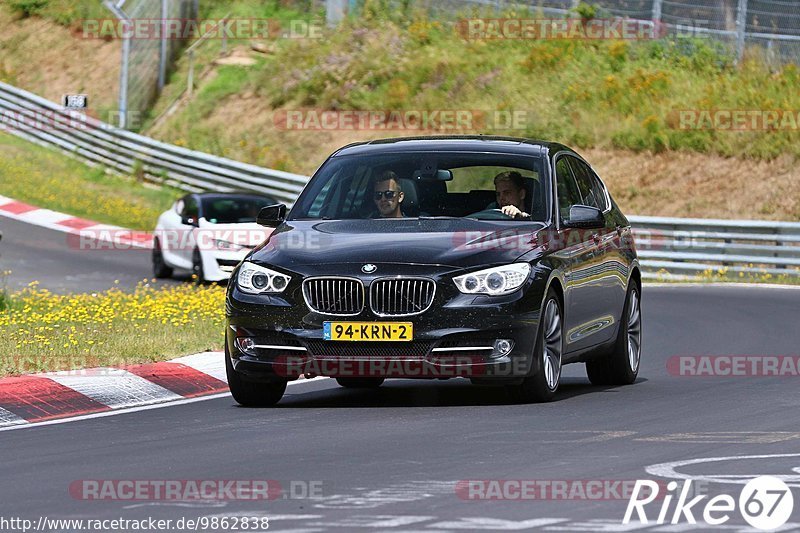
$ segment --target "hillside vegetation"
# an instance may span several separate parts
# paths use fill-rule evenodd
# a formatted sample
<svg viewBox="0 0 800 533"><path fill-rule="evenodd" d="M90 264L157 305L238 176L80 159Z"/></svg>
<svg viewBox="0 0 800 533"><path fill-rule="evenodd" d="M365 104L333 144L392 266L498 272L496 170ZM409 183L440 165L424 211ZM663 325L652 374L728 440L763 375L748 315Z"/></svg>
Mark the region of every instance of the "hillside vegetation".
<svg viewBox="0 0 800 533"><path fill-rule="evenodd" d="M161 132L165 137L248 160L264 160L264 150L275 146L273 110L309 108L324 110L505 110L526 112L524 128L499 128L481 132L555 139L583 148L614 148L641 151L689 151L733 157L770 160L786 153L800 155L800 125L792 130L742 132L680 129L680 110L800 110L800 71L793 63L774 71L754 51L737 67L728 51L714 40L694 38L650 41L566 40L468 40L450 23L431 20L417 13L414 21L404 22L390 13L367 9L365 14L321 38L277 41L272 54L261 56L254 66L222 66L190 105ZM289 153L267 155L267 162L309 171L307 153L295 153L290 140ZM250 120L231 120L223 130L213 121L217 115L236 114L231 103L248 107ZM507 13L511 17L534 17L534 13Z"/></svg>
<svg viewBox="0 0 800 533"><path fill-rule="evenodd" d="M0 66L0 81L25 89L55 102L60 102L63 94L85 93L89 95L90 109L95 116L109 122L117 106L121 45L120 40L83 39L80 29L80 19L94 17L109 18L110 13L99 0L0 0Z"/></svg>
<svg viewBox="0 0 800 533"><path fill-rule="evenodd" d="M794 63L772 68L758 49L749 49L744 62L736 66L729 51L711 39L681 38L647 41L569 40L468 40L451 21L436 20L412 9L402 12L386 9L384 0L368 0L361 13L334 30L323 29L323 38L275 39L267 42L229 41L227 57L220 57L220 40L211 40L195 50L196 88L191 99L184 95L175 113L163 114L186 88L187 58L180 58L162 96L146 120L144 133L176 144L264 166L310 175L335 148L353 141L427 133L487 133L550 139L572 145L587 157L608 182L623 208L636 214L800 220L800 171L795 161L800 154L800 128L746 131L680 128L680 110L800 110L800 71ZM0 79L57 100L66 92L87 92L102 107L113 108L117 90L119 43L76 39L74 22L99 4L89 0L29 0L42 5L25 16L9 6L26 0L0 2L0 22L10 29L0 37ZM520 112L525 120L511 128L479 124L475 128L452 130L286 130L280 118L292 111L370 110L409 111L473 110L489 114ZM243 1L205 3L205 18L268 18L285 24L301 18L321 27L321 12L310 12L311 2L280 0ZM508 12L499 16L524 18L540 16L535 13ZM481 16L474 11L453 18ZM77 52L62 53L73 44Z"/></svg>

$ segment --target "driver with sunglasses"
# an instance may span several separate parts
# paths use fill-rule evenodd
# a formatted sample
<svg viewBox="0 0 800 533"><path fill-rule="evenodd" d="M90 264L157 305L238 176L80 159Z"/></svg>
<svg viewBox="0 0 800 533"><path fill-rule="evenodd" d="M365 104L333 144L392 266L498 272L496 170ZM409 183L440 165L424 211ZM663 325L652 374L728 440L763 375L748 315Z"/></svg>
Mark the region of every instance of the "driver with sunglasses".
<svg viewBox="0 0 800 533"><path fill-rule="evenodd" d="M404 193L402 192L397 174L392 171L386 171L376 178L373 184L373 198L377 211L372 218L401 218L405 216L401 210L401 205L404 199Z"/></svg>

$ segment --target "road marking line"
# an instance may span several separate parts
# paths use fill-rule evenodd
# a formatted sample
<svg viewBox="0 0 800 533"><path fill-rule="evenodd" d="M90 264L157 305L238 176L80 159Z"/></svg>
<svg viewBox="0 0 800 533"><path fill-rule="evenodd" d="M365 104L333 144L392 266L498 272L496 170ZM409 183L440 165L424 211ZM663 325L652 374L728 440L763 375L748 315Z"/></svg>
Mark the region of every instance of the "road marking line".
<svg viewBox="0 0 800 533"><path fill-rule="evenodd" d="M732 456L701 458L661 463L645 467L645 471L651 475L671 479L702 481L711 483L734 484L746 485L750 480L759 476L759 474L737 475L715 474L703 474L697 475L680 473L676 469L680 467L708 463L743 460L789 458L800 457L800 453L789 453L787 454L749 455L739 456ZM792 487L800 487L800 475L783 475L770 473L770 475L782 480Z"/></svg>
<svg viewBox="0 0 800 533"><path fill-rule="evenodd" d="M226 392L206 396L172 401L164 403L132 407L89 414L40 422L22 424L4 427L0 427L0 432L10 431L72 422L125 414L181 405L230 397L230 393ZM303 384L329 378L319 377L317 378L300 380L288 383L289 386Z"/></svg>
<svg viewBox="0 0 800 533"><path fill-rule="evenodd" d="M0 383L0 407L5 409L30 422L38 422L71 415L80 415L108 411L109 407L68 387L62 385L46 377L39 375L29 375L2 379Z"/></svg>
<svg viewBox="0 0 800 533"><path fill-rule="evenodd" d="M4 426L7 425L28 424L28 422L22 418L15 414L1 407L0 408L0 425Z"/></svg>
<svg viewBox="0 0 800 533"><path fill-rule="evenodd" d="M163 387L183 397L193 397L222 391L227 389L227 381L221 381L210 375L181 364L168 361L126 367L127 370L147 380Z"/></svg>
<svg viewBox="0 0 800 533"><path fill-rule="evenodd" d="M16 201L5 202L6 199L1 200L0 210L17 215L21 215L25 213L39 209L39 208L22 202Z"/></svg>
<svg viewBox="0 0 800 533"><path fill-rule="evenodd" d="M182 364L204 373L210 375L223 382L227 382L227 376L224 368L224 364L220 364L224 359L224 352L206 352L204 353L190 355L171 360L171 362Z"/></svg>
<svg viewBox="0 0 800 533"><path fill-rule="evenodd" d="M109 368L91 369L90 375L82 375L74 371L69 373L50 373L45 376L59 383L112 408L116 409L177 400L183 397L165 388L139 376L124 370ZM100 375L91 375L95 373Z"/></svg>
<svg viewBox="0 0 800 533"><path fill-rule="evenodd" d="M442 521L427 526L427 528L447 529L488 530L508 531L525 530L529 530L533 528L549 526L555 524L568 521L568 519L554 518L538 518L518 521L493 518L473 517L466 517L453 521Z"/></svg>
<svg viewBox="0 0 800 533"><path fill-rule="evenodd" d="M770 432L755 431L739 432L733 431L731 432L711 432L689 433L676 433L660 436L642 437L633 439L634 441L651 442L699 443L730 444L769 444L793 440L800 439L800 433L794 432L782 432L784 431Z"/></svg>

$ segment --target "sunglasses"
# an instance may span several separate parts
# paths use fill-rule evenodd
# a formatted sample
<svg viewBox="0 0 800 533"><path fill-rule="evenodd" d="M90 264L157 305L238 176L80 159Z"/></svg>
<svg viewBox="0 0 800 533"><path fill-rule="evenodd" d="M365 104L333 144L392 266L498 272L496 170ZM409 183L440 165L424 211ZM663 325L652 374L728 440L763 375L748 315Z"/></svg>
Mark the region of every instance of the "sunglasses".
<svg viewBox="0 0 800 533"><path fill-rule="evenodd" d="M400 193L400 191L389 190L385 191L374 191L374 200L381 200L382 196L389 200L395 199L393 198Z"/></svg>

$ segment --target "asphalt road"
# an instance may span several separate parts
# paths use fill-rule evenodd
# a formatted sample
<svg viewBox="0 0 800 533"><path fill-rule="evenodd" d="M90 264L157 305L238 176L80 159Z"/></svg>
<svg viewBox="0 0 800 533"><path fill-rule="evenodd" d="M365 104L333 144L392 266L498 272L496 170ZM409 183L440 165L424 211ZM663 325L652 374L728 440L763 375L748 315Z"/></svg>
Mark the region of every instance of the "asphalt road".
<svg viewBox="0 0 800 533"><path fill-rule="evenodd" d="M652 479L652 465L701 458L699 463L675 469L699 480L699 493L739 495L742 485L707 481L724 476L784 475L793 480L796 506L790 522L800 526L800 398L797 393L797 377L690 377L670 375L666 362L673 355L798 355L800 292L780 289L690 287L644 289L644 351L641 377L635 385L618 388L591 387L580 364L569 368L557 401L543 405L506 405L503 393L457 381L441 382L390 381L378 391L356 392L338 388L331 379L290 385L286 398L274 409L241 409L228 397L164 408L0 433L0 517L102 519L127 518L270 517L270 531L452 531L477 530L618 531L628 502L610 492L607 501L589 501L576 492L565 500L468 500L458 496L459 480L542 480L569 482L570 491L583 482ZM286 496L273 501L91 501L69 492L70 483L82 480L255 480L279 480ZM657 528L652 522L647 531L709 531L709 525L685 526ZM742 517L734 511L727 529L744 530ZM655 521L660 502L647 507L648 517ZM302 497L307 490L316 494L315 499Z"/></svg>
<svg viewBox="0 0 800 533"><path fill-rule="evenodd" d="M67 237L66 233L24 223L0 216L0 230L4 234L0 246L0 273L10 270L11 274L6 279L7 288L14 291L24 287L33 281L38 281L42 287L57 293L103 291L115 286L130 289L143 280L152 276L150 251L143 249L121 250L79 250ZM188 279L188 273L181 276L183 280Z"/></svg>

